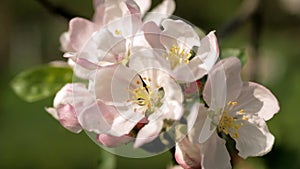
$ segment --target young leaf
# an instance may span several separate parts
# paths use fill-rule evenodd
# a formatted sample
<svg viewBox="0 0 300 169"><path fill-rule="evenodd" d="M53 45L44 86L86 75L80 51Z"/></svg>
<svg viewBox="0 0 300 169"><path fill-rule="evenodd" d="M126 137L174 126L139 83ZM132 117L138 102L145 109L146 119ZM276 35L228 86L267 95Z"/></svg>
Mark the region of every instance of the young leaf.
<svg viewBox="0 0 300 169"><path fill-rule="evenodd" d="M67 83L72 82L73 72L71 68L67 67L60 67L48 65L41 66L30 69L24 71L19 74L12 80L11 85L12 88L18 96L28 102L34 102L52 96L62 87Z"/></svg>
<svg viewBox="0 0 300 169"><path fill-rule="evenodd" d="M247 60L246 54L245 50L241 49L227 48L228 49L223 49L221 53L221 59L222 59L230 57L238 57L236 58L240 59L242 65L244 66L246 64Z"/></svg>

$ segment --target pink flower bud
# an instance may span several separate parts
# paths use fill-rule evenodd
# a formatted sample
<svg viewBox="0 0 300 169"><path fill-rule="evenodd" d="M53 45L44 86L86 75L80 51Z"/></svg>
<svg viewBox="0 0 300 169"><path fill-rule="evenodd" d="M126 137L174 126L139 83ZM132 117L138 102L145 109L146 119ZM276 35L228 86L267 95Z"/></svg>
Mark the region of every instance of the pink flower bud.
<svg viewBox="0 0 300 169"><path fill-rule="evenodd" d="M184 138L184 139L177 143L176 145L175 158L179 165L185 169L201 169L201 160L200 149L200 145L198 144L194 144L189 141L188 138Z"/></svg>
<svg viewBox="0 0 300 169"><path fill-rule="evenodd" d="M103 145L109 147L115 147L119 146L123 144L129 143L129 142L133 141L134 138L129 135L124 135L120 137L113 136L105 134L99 134L97 137L97 141Z"/></svg>

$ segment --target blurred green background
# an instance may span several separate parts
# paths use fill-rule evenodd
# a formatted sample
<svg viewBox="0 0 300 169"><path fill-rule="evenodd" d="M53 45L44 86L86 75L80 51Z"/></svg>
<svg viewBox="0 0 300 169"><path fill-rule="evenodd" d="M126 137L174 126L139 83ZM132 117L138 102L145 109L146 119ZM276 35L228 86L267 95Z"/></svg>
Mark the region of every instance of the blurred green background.
<svg viewBox="0 0 300 169"><path fill-rule="evenodd" d="M10 80L19 72L30 67L51 61L62 59L62 54L59 49L59 35L68 29L68 21L62 17L50 13L35 0L0 0L0 72L1 76L0 105L0 169L46 169L51 168L74 169L96 169L102 150L83 133L79 134L73 134L64 129L60 124L44 111L44 107L51 105L53 100L49 99L34 103L27 103L18 98L9 87ZM270 130L276 137L276 143L272 151L264 157L256 158L251 158L241 163L235 168L260 169L300 169L300 163L300 114L299 110L300 96L300 47L300 0L264 0L263 5L260 9L261 27L261 34L257 40L259 44L258 53L253 52L255 32L253 33L253 20L249 19L230 34L220 37L219 42L220 47L244 48L249 55L247 64L245 67L244 80L251 78L251 66L255 66L257 73L255 80L267 86L277 96L281 106L281 112L268 122ZM213 30L222 31L227 22L239 15L239 10L243 0L226 1L222 0L178 0L175 15L187 20L207 31ZM140 159L133 159L117 157L117 169L140 169L165 168L169 164L170 154L166 153L155 157ZM92 17L92 0L50 0L56 5L62 6L75 14L88 18ZM159 0L152 3L157 4ZM245 10L251 8L246 6Z"/></svg>

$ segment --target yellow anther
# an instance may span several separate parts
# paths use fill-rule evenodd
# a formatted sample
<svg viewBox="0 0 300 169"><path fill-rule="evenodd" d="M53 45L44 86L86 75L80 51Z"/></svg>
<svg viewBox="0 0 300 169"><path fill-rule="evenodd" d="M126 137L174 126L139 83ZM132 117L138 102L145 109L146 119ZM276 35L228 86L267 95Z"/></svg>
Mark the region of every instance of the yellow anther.
<svg viewBox="0 0 300 169"><path fill-rule="evenodd" d="M241 114L245 114L243 109L242 109L237 113Z"/></svg>
<svg viewBox="0 0 300 169"><path fill-rule="evenodd" d="M121 30L116 29L115 32L116 35L121 35L122 34Z"/></svg>
<svg viewBox="0 0 300 169"><path fill-rule="evenodd" d="M246 116L244 116L243 115L242 120L247 121L250 119Z"/></svg>
<svg viewBox="0 0 300 169"><path fill-rule="evenodd" d="M192 56L191 52L189 52L189 50L182 48L179 47L175 45L174 45L169 49L169 53L164 56L170 63L172 68L174 68L178 65L184 63L189 63L189 60Z"/></svg>
<svg viewBox="0 0 300 169"><path fill-rule="evenodd" d="M234 106L238 105L237 104L237 102L232 102L231 104Z"/></svg>

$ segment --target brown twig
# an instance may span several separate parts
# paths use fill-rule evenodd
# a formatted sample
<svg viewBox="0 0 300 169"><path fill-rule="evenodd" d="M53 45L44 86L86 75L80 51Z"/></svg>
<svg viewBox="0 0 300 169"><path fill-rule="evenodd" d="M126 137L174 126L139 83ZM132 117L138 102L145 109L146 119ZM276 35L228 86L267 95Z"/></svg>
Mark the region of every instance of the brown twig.
<svg viewBox="0 0 300 169"><path fill-rule="evenodd" d="M56 15L58 15L63 17L68 20L70 20L75 17L78 16L74 14L62 7L54 5L54 4L47 0L35 0L38 2L50 12Z"/></svg>
<svg viewBox="0 0 300 169"><path fill-rule="evenodd" d="M235 16L218 29L218 37L222 38L228 36L235 31L253 16L257 10L259 5L260 0L244 0L237 12Z"/></svg>
<svg viewBox="0 0 300 169"><path fill-rule="evenodd" d="M261 0L256 11L255 12L252 16L251 19L251 37L250 42L251 46L251 50L250 52L252 61L250 63L250 74L249 76L250 80L255 81L257 81L258 80L259 66L260 43L261 36L263 23L263 1Z"/></svg>

